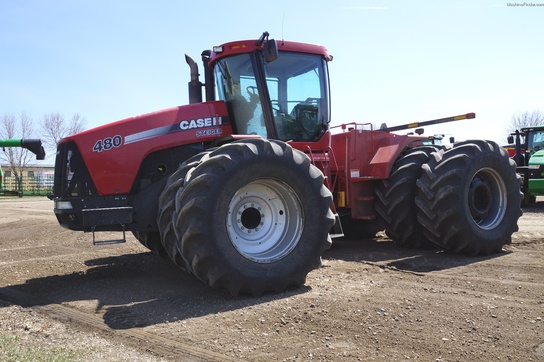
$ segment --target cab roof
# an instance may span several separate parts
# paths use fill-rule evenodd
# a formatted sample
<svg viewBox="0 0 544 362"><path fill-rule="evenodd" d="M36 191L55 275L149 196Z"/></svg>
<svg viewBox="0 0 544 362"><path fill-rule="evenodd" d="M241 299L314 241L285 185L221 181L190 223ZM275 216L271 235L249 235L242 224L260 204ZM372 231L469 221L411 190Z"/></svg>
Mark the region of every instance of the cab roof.
<svg viewBox="0 0 544 362"><path fill-rule="evenodd" d="M239 41L235 41L227 43L214 47L210 55L209 63L211 67L218 59L229 56L238 54L249 53L263 48L263 45L257 45L257 40L243 40ZM323 56L327 61L331 61L332 57L324 46L312 44L297 42L278 40L271 40L268 41L276 41L278 50L279 51L297 52L301 53L314 54Z"/></svg>

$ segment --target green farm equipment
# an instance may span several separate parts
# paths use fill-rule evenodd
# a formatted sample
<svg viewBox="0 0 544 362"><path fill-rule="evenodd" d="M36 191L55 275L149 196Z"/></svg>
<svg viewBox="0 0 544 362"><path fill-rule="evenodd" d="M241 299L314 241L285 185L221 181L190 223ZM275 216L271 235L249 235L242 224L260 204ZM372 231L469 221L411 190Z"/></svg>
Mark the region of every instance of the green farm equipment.
<svg viewBox="0 0 544 362"><path fill-rule="evenodd" d="M19 147L24 148L30 151L36 155L36 160L43 160L45 157L45 152L41 140L37 139L8 139L6 140L0 140L0 145L3 149L11 147ZM0 190L3 190L2 186L3 174L2 169L0 164Z"/></svg>
<svg viewBox="0 0 544 362"><path fill-rule="evenodd" d="M524 194L523 204L526 206L536 201L536 196L544 196L544 126L534 126L532 127L526 127L518 130L509 137L508 141L510 145L507 149L517 165L517 171L522 177L523 181L522 190Z"/></svg>

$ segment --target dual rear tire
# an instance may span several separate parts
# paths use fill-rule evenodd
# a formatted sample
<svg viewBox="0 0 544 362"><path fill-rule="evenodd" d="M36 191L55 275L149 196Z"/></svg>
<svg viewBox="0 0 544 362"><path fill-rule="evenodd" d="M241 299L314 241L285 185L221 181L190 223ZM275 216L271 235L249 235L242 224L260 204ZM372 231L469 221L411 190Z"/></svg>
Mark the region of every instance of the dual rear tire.
<svg viewBox="0 0 544 362"><path fill-rule="evenodd" d="M459 253L472 256L487 255L500 252L503 246L511 243L511 235L518 230L517 222L522 213L520 206L523 195L521 191L521 180L516 171L515 162L510 159L506 150L493 142L477 140L459 143L449 150L443 150L432 154L430 161L422 166L423 176L417 180L418 194L415 200L418 209L418 221L424 228L424 235L436 245L443 249L453 253Z"/></svg>
<svg viewBox="0 0 544 362"><path fill-rule="evenodd" d="M470 255L487 255L500 252L504 245L511 243L511 235L518 230L517 222L522 213L520 205L523 196L520 190L521 181L515 170L516 166L505 150L494 142L477 140L458 143L449 148L434 149L430 146L417 147L403 153L394 165L389 179L383 181L376 189L376 212L388 236L403 246L424 247L433 245L449 252Z"/></svg>
<svg viewBox="0 0 544 362"><path fill-rule="evenodd" d="M415 201L418 191L416 183L423 173L422 166L429 162L432 152L437 152L440 148L433 146L421 146L405 150L398 158L394 164L389 178L380 181L375 190L376 197L375 206L377 217L384 228L387 236L401 245L408 247L418 247L429 248L434 244L425 236L423 227L417 220L417 209Z"/></svg>

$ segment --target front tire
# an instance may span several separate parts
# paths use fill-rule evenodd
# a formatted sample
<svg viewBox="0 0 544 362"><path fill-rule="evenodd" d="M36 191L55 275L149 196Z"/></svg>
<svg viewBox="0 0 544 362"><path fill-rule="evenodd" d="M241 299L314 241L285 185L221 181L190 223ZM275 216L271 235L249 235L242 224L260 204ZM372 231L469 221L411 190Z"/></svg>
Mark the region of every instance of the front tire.
<svg viewBox="0 0 544 362"><path fill-rule="evenodd" d="M419 189L416 203L420 210L418 220L425 228L425 235L438 246L453 253L460 253L473 256L490 254L500 252L505 244L511 243L511 234L518 230L517 222L522 213L520 206L523 195L520 190L520 178L517 174L515 163L509 157L506 151L494 142L486 141L467 141L457 144L449 150L433 153L430 161L422 166L424 175L416 182Z"/></svg>
<svg viewBox="0 0 544 362"><path fill-rule="evenodd" d="M184 188L176 194L176 207L173 217L177 238L181 241L178 245L179 251L190 266L193 274L216 289L226 291L233 295L246 294L257 296L267 292L280 292L289 287L303 285L308 273L321 265L321 255L331 244L328 232L334 222L334 217L329 207L332 200L331 192L323 185L324 175L312 164L306 155L283 142L252 139L225 145L210 153L208 158L189 171Z"/></svg>
<svg viewBox="0 0 544 362"><path fill-rule="evenodd" d="M159 198L159 210L157 219L157 223L160 231L160 241L169 258L184 271L190 273L191 271L190 266L180 253L177 246L179 242L175 232L175 226L173 222L172 216L175 210L175 206L176 194L183 189L187 173L202 161L202 159L208 155L210 151L206 151L196 155L183 162L175 172L169 177L166 185Z"/></svg>

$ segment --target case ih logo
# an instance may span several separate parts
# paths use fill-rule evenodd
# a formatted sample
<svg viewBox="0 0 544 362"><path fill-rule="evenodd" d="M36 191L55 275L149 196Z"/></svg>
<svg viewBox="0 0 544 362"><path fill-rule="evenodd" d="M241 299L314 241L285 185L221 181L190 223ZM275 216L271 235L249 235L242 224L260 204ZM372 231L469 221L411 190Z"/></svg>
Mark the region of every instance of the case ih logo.
<svg viewBox="0 0 544 362"><path fill-rule="evenodd" d="M178 123L151 129L132 134L125 136L124 145L129 144L174 133L191 130L222 125L229 122L228 117L224 120L223 117L216 116L214 117L208 117L189 120L183 120ZM204 130L196 132L197 137L216 135L222 134L222 129L213 129L208 131Z"/></svg>
<svg viewBox="0 0 544 362"><path fill-rule="evenodd" d="M222 118L220 117L208 117L206 118L201 118L188 121L189 120L182 120L179 125L181 130L187 130L199 128L209 127L222 125Z"/></svg>

